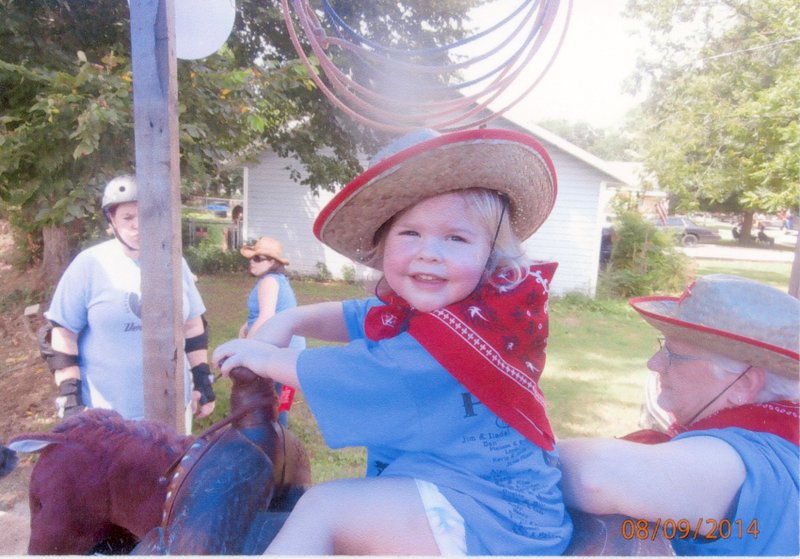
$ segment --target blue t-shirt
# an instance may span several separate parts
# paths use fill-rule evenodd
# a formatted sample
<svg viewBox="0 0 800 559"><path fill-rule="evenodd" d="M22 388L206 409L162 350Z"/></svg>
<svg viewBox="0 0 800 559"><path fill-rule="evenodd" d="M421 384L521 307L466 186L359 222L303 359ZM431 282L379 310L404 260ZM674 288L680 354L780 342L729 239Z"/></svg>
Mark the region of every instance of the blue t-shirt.
<svg viewBox="0 0 800 559"><path fill-rule="evenodd" d="M113 239L88 248L77 255L60 279L45 317L78 335L79 365L81 372L83 402L87 407L113 409L127 419L144 419L143 350L141 312L141 275L139 263L125 254L119 242ZM206 310L186 262L182 258L182 314L184 321L200 316ZM184 358L185 372L184 388L187 406L191 399L191 384L188 363Z"/></svg>
<svg viewBox="0 0 800 559"><path fill-rule="evenodd" d="M744 463L746 470L746 477L731 511L725 519L705 519L707 528L715 530L708 539L672 539L673 547L678 555L729 555L752 556L778 555L797 557L800 553L800 505L799 482L800 463L798 447L784 439L773 434L750 431L738 428L726 428L701 431L692 431L679 435L676 439L700 436L710 436L723 440L737 451Z"/></svg>
<svg viewBox="0 0 800 559"><path fill-rule="evenodd" d="M278 284L278 292L275 312L276 314L289 308L293 308L297 306L296 296L286 276L281 273L270 272L260 277L250 294L247 301L248 314L247 321L247 327L250 328L259 316L259 306L258 291L261 283L265 278L270 277L274 278ZM292 336L291 340L288 347L296 349L304 349L306 346L306 341L304 337L296 336Z"/></svg>
<svg viewBox="0 0 800 559"><path fill-rule="evenodd" d="M364 337L364 319L370 306L381 303L375 299L344 302L344 316L352 342L344 346L309 349L301 352L297 366L300 384L329 447L366 446L368 451L367 476L401 476L433 482L464 518L468 553L486 555L555 555L563 553L571 537L572 524L563 504L556 450L549 453L527 440L481 403L407 333L375 342Z"/></svg>

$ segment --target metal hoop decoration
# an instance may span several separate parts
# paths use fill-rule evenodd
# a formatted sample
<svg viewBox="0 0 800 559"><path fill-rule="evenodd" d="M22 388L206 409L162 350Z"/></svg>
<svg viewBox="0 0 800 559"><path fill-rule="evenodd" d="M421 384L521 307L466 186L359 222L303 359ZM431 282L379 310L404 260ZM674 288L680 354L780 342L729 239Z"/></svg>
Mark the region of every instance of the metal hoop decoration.
<svg viewBox="0 0 800 559"><path fill-rule="evenodd" d="M507 16L485 30L450 44L427 48L405 49L382 45L359 34L337 14L330 0L322 0L322 11L329 33L307 0L281 0L285 23L295 49L317 87L339 109L358 122L377 129L398 133L424 127L446 132L478 127L501 115L522 100L541 80L552 65L563 43L572 9L572 0L567 0L565 22L552 55L527 88L509 102L501 97L539 52L553 26L561 4L560 0L524 0ZM390 88L388 93L379 93L374 81L395 79L399 85L404 82L398 78L403 72L429 76L431 83L413 84L414 92L424 91L431 99L414 101L406 88ZM508 56L478 77L465 81L457 73L486 60L512 44L516 40L521 42ZM453 51L496 33L502 33L502 39L486 51L459 61L451 61L458 55ZM360 81L338 67L335 60L348 60L368 76ZM505 103L501 108L492 112L485 109L496 100ZM310 52L301 43L297 27L301 30ZM481 85L478 91L469 94L464 90ZM445 63L429 63L433 58L446 59ZM514 25L509 34L507 27Z"/></svg>

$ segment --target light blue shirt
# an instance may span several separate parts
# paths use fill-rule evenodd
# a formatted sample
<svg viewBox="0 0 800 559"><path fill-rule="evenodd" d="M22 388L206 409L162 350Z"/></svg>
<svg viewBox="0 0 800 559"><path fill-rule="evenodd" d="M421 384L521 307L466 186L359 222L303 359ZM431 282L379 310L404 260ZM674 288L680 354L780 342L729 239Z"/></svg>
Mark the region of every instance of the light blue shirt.
<svg viewBox="0 0 800 559"><path fill-rule="evenodd" d="M678 555L722 555L759 556L776 555L797 557L800 553L800 497L799 490L800 454L797 446L776 435L750 431L739 428L726 428L689 432L679 435L676 439L697 436L711 436L724 441L733 447L743 460L746 470L746 477L731 511L725 519L706 519L706 528L715 529L711 539L672 539L673 547Z"/></svg>
<svg viewBox="0 0 800 559"><path fill-rule="evenodd" d="M278 282L278 292L275 313L297 306L296 297L288 279L284 274L271 272L264 275L259 278L255 286L248 297L247 305L248 311L247 324L248 330L253 324L259 316L260 307L258 296L258 291L261 283L267 277L272 277ZM296 336L292 336L291 340L288 347L296 349L304 349L306 346L306 341L304 337Z"/></svg>
<svg viewBox="0 0 800 559"><path fill-rule="evenodd" d="M141 275L139 263L126 255L116 238L83 250L68 267L59 281L49 309L45 314L48 319L78 335L79 365L81 372L83 403L89 407L114 409L127 419L144 419L143 352L141 310ZM182 316L185 321L201 315L206 310L186 262L182 258ZM188 363L184 358L186 405L191 401L191 384Z"/></svg>
<svg viewBox="0 0 800 559"><path fill-rule="evenodd" d="M425 480L435 484L465 520L468 553L484 555L561 555L569 542L573 529L558 485L561 475L557 465L557 453L544 451L510 427L479 401L407 333L376 342L364 338L364 319L368 308L379 303L377 299L344 302L344 315L351 340L346 346L307 349L300 354L297 367L300 385L327 443L332 447L367 446L368 454L367 476L400 476Z"/></svg>

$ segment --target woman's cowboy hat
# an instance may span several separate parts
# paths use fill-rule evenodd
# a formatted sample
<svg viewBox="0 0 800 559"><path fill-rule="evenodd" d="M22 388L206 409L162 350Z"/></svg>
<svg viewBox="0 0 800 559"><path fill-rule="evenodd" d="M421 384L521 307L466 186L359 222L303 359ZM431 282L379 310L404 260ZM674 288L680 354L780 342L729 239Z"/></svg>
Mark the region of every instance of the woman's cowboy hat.
<svg viewBox="0 0 800 559"><path fill-rule="evenodd" d="M541 144L529 135L506 130L480 129L439 135L436 131L426 129L404 136L374 156L369 168L353 180L324 207L314 224L314 233L321 242L356 261L375 267L380 263L374 262L374 237L379 228L396 214L425 198L457 190L479 187L497 191L508 196L512 229L520 240L526 239L538 229L552 210L556 197L556 175L551 159Z"/></svg>
<svg viewBox="0 0 800 559"><path fill-rule="evenodd" d="M783 376L796 379L800 374L800 301L777 289L743 277L721 274L715 274L699 278L685 290L681 297L643 297L631 299L630 304L649 323L669 338L679 339L712 352L746 363L764 367Z"/></svg>
<svg viewBox="0 0 800 559"><path fill-rule="evenodd" d="M245 245L240 248L240 252L244 257L249 259L256 255L269 257L279 262L285 266L289 265L289 261L283 258L283 249L280 242L272 238L264 236L260 238L252 245Z"/></svg>

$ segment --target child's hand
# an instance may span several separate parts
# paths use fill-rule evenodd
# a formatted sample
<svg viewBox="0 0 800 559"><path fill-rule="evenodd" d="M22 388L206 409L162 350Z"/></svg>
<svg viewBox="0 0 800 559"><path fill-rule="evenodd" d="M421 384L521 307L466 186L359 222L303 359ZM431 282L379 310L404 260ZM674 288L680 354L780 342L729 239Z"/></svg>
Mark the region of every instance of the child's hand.
<svg viewBox="0 0 800 559"><path fill-rule="evenodd" d="M256 374L263 377L268 377L268 369L271 356L276 347L266 343L243 339L236 339L225 343L215 349L212 356L212 361L221 371L224 376L228 376L229 372L236 367L245 367L251 370Z"/></svg>

